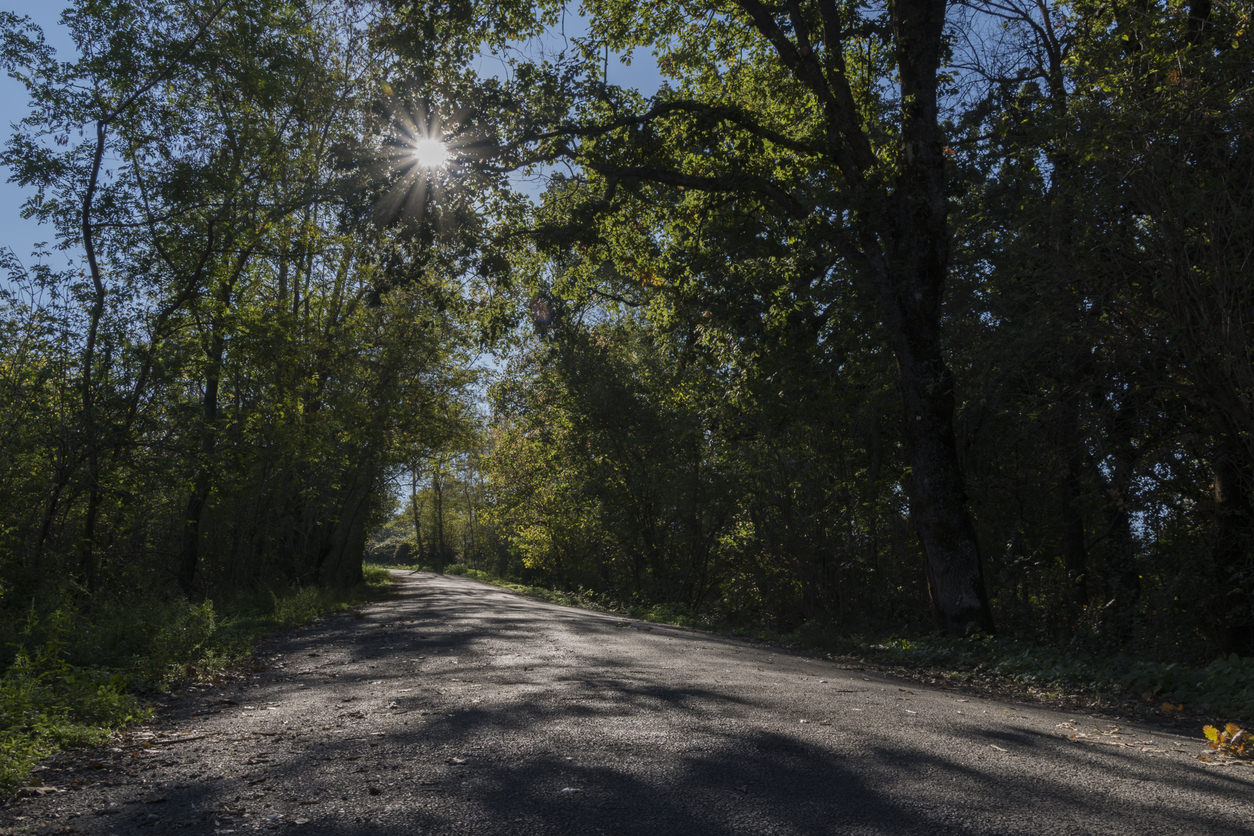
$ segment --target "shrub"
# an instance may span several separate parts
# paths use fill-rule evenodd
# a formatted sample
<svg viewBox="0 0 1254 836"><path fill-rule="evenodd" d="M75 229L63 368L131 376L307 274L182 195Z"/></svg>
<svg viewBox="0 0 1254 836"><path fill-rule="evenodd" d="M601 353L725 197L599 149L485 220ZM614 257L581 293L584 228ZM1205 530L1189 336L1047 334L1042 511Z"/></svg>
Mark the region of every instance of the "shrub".
<svg viewBox="0 0 1254 836"><path fill-rule="evenodd" d="M128 689L128 678L116 671L95 667L76 667L68 661L73 621L69 608L59 608L43 624L31 618L26 634L44 633L45 637L30 650L20 649L0 680L0 790L19 785L38 761L61 746L101 744L119 727L148 715L148 711Z"/></svg>
<svg viewBox="0 0 1254 836"><path fill-rule="evenodd" d="M181 598L157 600L130 598L94 602L89 612L64 603L42 618L29 614L8 667L0 675L0 794L21 785L39 761L61 747L104 743L118 728L150 714L136 694L167 689L185 681L209 678L247 655L254 641L267 632L304 623L323 613L348 609L352 604L375 596L392 581L383 567L367 566L364 571L365 585L348 591L305 587L278 594L245 596L217 608L210 600L194 603Z"/></svg>

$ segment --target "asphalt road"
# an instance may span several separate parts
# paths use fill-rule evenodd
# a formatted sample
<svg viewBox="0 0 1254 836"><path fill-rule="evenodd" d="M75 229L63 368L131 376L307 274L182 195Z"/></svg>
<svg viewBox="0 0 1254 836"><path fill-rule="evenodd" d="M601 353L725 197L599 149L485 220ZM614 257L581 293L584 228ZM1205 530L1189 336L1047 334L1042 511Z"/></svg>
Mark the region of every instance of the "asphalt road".
<svg viewBox="0 0 1254 836"><path fill-rule="evenodd" d="M158 718L107 749L60 758L39 775L45 786L0 812L0 833L183 834L274 832L320 834L469 834L1134 833L1254 834L1254 770L1245 764L1204 764L1202 741L1098 718L1004 703L916 685L726 638L546 604L457 577L399 574L401 594L351 615L322 620L268 645L253 676L181 694Z"/></svg>

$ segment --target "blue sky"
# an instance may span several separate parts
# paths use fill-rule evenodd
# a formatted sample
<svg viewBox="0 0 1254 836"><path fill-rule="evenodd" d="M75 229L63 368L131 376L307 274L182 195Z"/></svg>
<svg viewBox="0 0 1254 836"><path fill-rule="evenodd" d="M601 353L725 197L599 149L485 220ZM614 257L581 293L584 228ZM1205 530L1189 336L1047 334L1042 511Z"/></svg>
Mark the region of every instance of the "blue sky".
<svg viewBox="0 0 1254 836"><path fill-rule="evenodd" d="M53 230L20 218L20 208L28 193L8 180L9 171L0 168L0 226L0 248L10 248L28 265L31 252L37 242L54 242ZM72 43L59 21L64 5L60 2L38 2L34 0L9 0L8 7L19 15L27 15L42 28L49 43L57 50L59 59L68 60L72 55ZM610 65L610 82L635 86L647 93L655 92L661 81L655 62L648 51L638 50L630 67L613 60ZM0 72L0 142L7 140L11 131L10 125L25 116L27 105L26 92L22 86ZM578 20L569 22L568 31L581 31L586 24ZM61 261L64 256L56 254L53 261Z"/></svg>
<svg viewBox="0 0 1254 836"><path fill-rule="evenodd" d="M4 183L0 184L0 246L12 249L24 262L28 262L30 253L35 243L41 241L52 242L55 237L52 230L20 218L20 206L27 196L25 191L8 182L9 172L2 168ZM56 2L35 2L31 0L10 0L6 4L10 10L20 15L26 15L43 28L47 39L58 51L58 57L68 58L72 44L59 22L62 5ZM10 133L10 125L26 115L27 99L25 89L6 75L0 74L0 128L6 141Z"/></svg>

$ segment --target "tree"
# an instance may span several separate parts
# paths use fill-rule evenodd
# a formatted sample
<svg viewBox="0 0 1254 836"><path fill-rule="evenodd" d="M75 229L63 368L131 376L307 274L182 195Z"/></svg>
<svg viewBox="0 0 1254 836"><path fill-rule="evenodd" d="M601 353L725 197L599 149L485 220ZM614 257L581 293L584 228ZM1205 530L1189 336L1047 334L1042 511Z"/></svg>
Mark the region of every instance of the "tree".
<svg viewBox="0 0 1254 836"><path fill-rule="evenodd" d="M1249 181L1238 175L1249 80L1234 67L1243 48L1241 12L1188 2L1109 7L1085 3L1020 3L1012 1L972 7L992 11L1003 23L993 36L975 29L961 65L980 93L955 144L960 175L955 347L966 360L965 458L985 536L1013 546L1002 565L1025 606L1002 607L1027 626L1051 620L1112 647L1148 641L1170 653L1240 648L1247 608L1243 594L1187 613L1184 601L1205 601L1246 574L1245 536L1217 523L1246 517L1221 513L1209 489L1226 481L1201 463L1242 458L1217 452L1244 419L1227 399L1247 388L1243 363L1198 363L1198 357L1240 358L1249 335L1238 325L1247 302L1226 278L1249 249L1249 237L1233 233L1247 221Z"/></svg>
<svg viewBox="0 0 1254 836"><path fill-rule="evenodd" d="M293 583L350 584L360 577L365 534L403 440L420 433L412 423L458 399L468 360L454 322L458 246L442 246L430 213L402 219L376 209L394 180L398 157L384 149L398 114L378 80L383 60L367 38L368 21L356 6L279 1L246 6L228 3L79 4L66 17L83 55L59 65L29 24L5 14L5 64L27 83L34 109L7 144L4 159L20 182L35 189L26 211L54 225L64 246L86 248L86 281L58 275L51 284L86 310L81 322L69 316L63 356L77 354L77 407L65 419L63 463L52 486L28 478L19 490L42 493L44 529L32 554L49 542L63 561L72 529L78 577L87 587L178 584L188 596L248 586ZM81 125L95 126L80 143L72 140Z"/></svg>
<svg viewBox="0 0 1254 836"><path fill-rule="evenodd" d="M1253 373L1248 362L1254 342L1254 293L1243 275L1254 248L1254 183L1250 129L1254 88L1246 71L1251 55L1250 10L1238 5L1164 0L1117 10L1076 3L1086 29L1073 57L1078 91L1074 114L1087 135L1076 150L1106 172L1089 194L1119 207L1126 249L1106 261L1103 277L1120 294L1112 313L1124 333L1140 340L1156 386L1177 405L1155 429L1175 454L1161 466L1160 474L1171 473L1208 520L1207 562L1189 567L1209 578L1210 622L1204 629L1219 652L1254 652L1254 615L1250 593L1254 569L1254 450ZM1125 174L1116 181L1109 168L1117 161ZM1208 474L1191 466L1196 461L1208 462Z"/></svg>
<svg viewBox="0 0 1254 836"><path fill-rule="evenodd" d="M911 514L924 554L938 627L956 634L992 628L976 535L969 517L953 432L954 387L941 336L941 309L949 262L946 185L947 159L938 98L946 3L941 0L907 0L864 12L823 0L774 8L749 0L728 5L595 3L588 7L592 34L577 43L571 61L519 66L513 84L491 83L486 102L507 101L511 109L469 118L462 131L503 137L492 163L507 167L564 158L579 166L573 181L590 195L582 204L588 223L631 202L631 194L659 195L678 212L700 212L702 196L717 196L762 216L763 234L772 237L776 251L798 248L817 254L800 279L814 281L837 271L852 280L877 321L876 331L894 353L906 419L902 425L909 453ZM651 47L679 89L664 88L650 103L602 83L604 49L626 50ZM653 247L680 262L688 242L654 226L647 234ZM437 17L406 8L397 25L415 31L439 28ZM710 272L703 277L719 283L725 278Z"/></svg>

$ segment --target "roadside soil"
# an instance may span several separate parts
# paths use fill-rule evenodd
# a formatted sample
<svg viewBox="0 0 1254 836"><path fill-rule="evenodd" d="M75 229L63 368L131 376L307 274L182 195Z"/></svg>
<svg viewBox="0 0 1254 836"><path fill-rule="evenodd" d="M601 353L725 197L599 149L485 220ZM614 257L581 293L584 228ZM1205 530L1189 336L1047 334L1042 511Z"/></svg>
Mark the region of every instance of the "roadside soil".
<svg viewBox="0 0 1254 836"><path fill-rule="evenodd" d="M0 834L221 834L259 832L356 834L1075 833L1254 834L1254 770L1245 762L1197 759L1210 753L1199 740L1156 727L980 697L709 634L543 603L464 578L396 572L399 594L350 614L326 618L263 645L253 670L220 684L190 688L169 700L153 721L125 732L108 747L62 754L37 773L39 783L0 809Z"/></svg>

